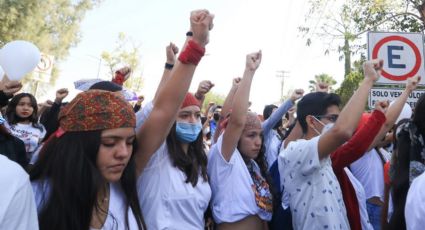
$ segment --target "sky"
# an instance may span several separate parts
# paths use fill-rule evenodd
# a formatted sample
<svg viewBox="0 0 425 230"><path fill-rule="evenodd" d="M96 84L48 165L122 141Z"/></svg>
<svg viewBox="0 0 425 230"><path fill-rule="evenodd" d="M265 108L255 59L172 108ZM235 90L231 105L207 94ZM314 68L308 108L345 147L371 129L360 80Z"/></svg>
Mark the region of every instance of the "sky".
<svg viewBox="0 0 425 230"><path fill-rule="evenodd" d="M252 110L261 113L264 105L279 102L281 91L281 78L276 77L278 71L284 70L288 72L284 82L284 95L296 88L308 89L308 81L313 79L316 74L327 73L334 77L340 85L343 79L343 62L340 62L336 53L324 54L325 49L319 40L314 40L312 46L306 46L306 40L298 30L298 27L305 24L305 15L309 8L308 0L267 0L263 1L243 0L178 0L104 0L101 5L88 12L81 25L81 40L76 47L71 48L69 57L60 63L56 63L61 72L57 85L44 97L53 98L55 89L66 87L71 90L70 98L77 93L73 86L74 81L99 77L109 80L107 67L100 60L100 56L103 51L113 50L119 33L123 32L140 46L141 70L135 77L142 76L144 80L144 86L140 93L148 100L152 98L161 77L165 60L165 48L171 41L181 48L189 27L189 12L195 9L207 9L215 15L214 27L210 34L210 42L207 46L207 54L198 66L193 79L190 91L194 92L201 80L209 80L215 83L214 93L226 95L231 86L232 78L241 77L244 69L246 54L260 50L263 54L262 62L254 77L250 98ZM319 25L319 20L312 20L313 26Z"/></svg>

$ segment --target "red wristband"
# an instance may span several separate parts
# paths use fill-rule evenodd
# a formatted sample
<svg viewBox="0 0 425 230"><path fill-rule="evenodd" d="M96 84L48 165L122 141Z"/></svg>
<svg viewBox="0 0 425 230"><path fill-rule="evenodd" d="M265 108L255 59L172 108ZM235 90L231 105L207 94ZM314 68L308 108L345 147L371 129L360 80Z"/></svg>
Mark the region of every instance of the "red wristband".
<svg viewBox="0 0 425 230"><path fill-rule="evenodd" d="M206 48L202 47L192 40L190 40L187 45L184 51L180 53L178 60L181 62L185 64L191 64L198 65L198 64L205 53L205 49Z"/></svg>

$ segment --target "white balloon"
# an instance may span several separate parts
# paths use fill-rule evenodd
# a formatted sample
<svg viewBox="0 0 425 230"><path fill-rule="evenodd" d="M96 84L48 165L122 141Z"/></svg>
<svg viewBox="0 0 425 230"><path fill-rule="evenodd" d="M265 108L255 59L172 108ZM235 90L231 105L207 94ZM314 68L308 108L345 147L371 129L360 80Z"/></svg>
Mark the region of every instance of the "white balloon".
<svg viewBox="0 0 425 230"><path fill-rule="evenodd" d="M0 81L3 79L4 75L4 71L1 67L0 65Z"/></svg>
<svg viewBox="0 0 425 230"><path fill-rule="evenodd" d="M18 81L22 79L25 75L34 70L37 65L40 61L41 56L38 48L33 44L29 42L25 41L18 40L7 43L1 50L0 55L0 65L10 80L14 80Z"/></svg>

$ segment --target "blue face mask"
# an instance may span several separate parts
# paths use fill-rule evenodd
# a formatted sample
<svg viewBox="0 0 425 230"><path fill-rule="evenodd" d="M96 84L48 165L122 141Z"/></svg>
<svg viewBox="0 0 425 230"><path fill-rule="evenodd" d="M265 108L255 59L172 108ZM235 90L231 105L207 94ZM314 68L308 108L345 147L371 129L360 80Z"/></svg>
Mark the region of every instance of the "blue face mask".
<svg viewBox="0 0 425 230"><path fill-rule="evenodd" d="M202 125L200 121L196 123L178 122L176 124L176 131L178 140L184 143L190 143L195 141L200 133L202 129Z"/></svg>

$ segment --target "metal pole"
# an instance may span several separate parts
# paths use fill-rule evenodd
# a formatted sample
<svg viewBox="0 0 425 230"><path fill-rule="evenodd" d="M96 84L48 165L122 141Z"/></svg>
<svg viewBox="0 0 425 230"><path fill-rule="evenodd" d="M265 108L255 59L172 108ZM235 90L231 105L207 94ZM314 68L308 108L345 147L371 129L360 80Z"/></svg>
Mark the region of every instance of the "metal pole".
<svg viewBox="0 0 425 230"><path fill-rule="evenodd" d="M290 73L288 71L280 70L281 71L277 71L276 77L281 78L281 91L280 100L283 101L283 95L284 79L285 77L289 77L289 75L285 75Z"/></svg>

